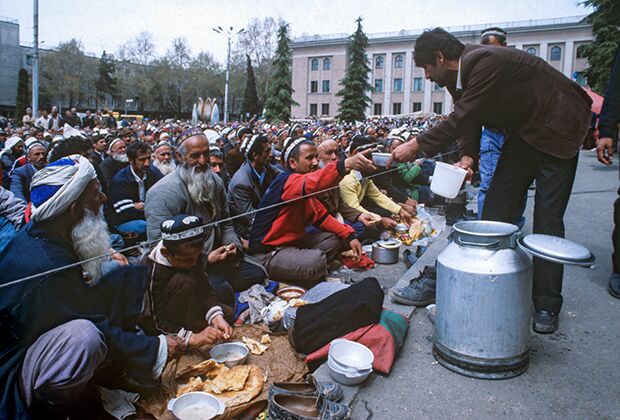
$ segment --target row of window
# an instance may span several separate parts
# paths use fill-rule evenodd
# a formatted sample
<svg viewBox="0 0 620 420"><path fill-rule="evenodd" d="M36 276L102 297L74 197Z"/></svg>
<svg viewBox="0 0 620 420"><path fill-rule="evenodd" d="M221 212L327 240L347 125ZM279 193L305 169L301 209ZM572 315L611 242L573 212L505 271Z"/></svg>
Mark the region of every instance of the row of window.
<svg viewBox="0 0 620 420"><path fill-rule="evenodd" d="M329 58L324 58L322 67L324 71L331 70L331 59ZM319 59L316 59L316 58L311 60L311 71L318 71L319 67ZM315 115L317 114L312 114Z"/></svg>
<svg viewBox="0 0 620 420"><path fill-rule="evenodd" d="M424 92L424 79L420 77L421 78L413 78L413 92ZM392 92L403 92L403 78L394 78L393 81ZM380 93L384 92L384 83L383 79L375 79L374 88L374 93ZM436 91L441 91L442 87L435 83L434 82L433 89Z"/></svg>
<svg viewBox="0 0 620 420"><path fill-rule="evenodd" d="M373 103L373 115L383 115L383 103ZM433 102L433 112L437 114L443 114L443 102ZM398 102L392 104L392 115L397 115L402 113L402 104ZM422 102L413 102L411 112L418 112L422 110Z"/></svg>
<svg viewBox="0 0 620 420"><path fill-rule="evenodd" d="M322 88L321 92L324 93L329 93L330 91L330 81L328 80L323 80L322 83ZM318 93L318 81L311 81L310 84L310 93Z"/></svg>
<svg viewBox="0 0 620 420"><path fill-rule="evenodd" d="M310 113L308 113L312 116L316 116L320 114L317 113L318 109L318 104L310 104ZM329 115L329 111L330 107L329 104L321 104L321 114L319 115Z"/></svg>
<svg viewBox="0 0 620 420"><path fill-rule="evenodd" d="M394 68L403 68L404 66L404 56L401 54L396 54L393 59L394 64ZM378 56L375 60L375 69L383 69L384 67L384 57L382 56Z"/></svg>

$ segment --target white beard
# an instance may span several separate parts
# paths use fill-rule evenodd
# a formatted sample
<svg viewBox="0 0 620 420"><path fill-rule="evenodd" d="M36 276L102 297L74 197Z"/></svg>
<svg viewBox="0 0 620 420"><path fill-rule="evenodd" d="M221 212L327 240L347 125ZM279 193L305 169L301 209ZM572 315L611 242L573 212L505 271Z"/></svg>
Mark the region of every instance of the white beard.
<svg viewBox="0 0 620 420"><path fill-rule="evenodd" d="M114 160L115 160L121 163L125 163L129 162L128 156L125 154L113 154L112 156Z"/></svg>
<svg viewBox="0 0 620 420"><path fill-rule="evenodd" d="M176 168L179 173L179 175L186 185L191 198L194 203L199 205L212 202L214 197L215 183L214 174L210 167L204 172L197 172L195 167L189 167L185 162Z"/></svg>
<svg viewBox="0 0 620 420"><path fill-rule="evenodd" d="M107 254L110 248L110 240L106 222L103 215L102 210L97 214L86 208L84 218L73 227L71 234L74 250L80 260L88 259ZM82 265L83 270L89 279L86 283L90 286L95 286L100 280L102 273L103 257L83 264Z"/></svg>
<svg viewBox="0 0 620 420"><path fill-rule="evenodd" d="M160 162L159 160L155 159L154 158L153 163L154 167L158 169L164 176L174 171L176 167L176 165L173 161L169 162Z"/></svg>

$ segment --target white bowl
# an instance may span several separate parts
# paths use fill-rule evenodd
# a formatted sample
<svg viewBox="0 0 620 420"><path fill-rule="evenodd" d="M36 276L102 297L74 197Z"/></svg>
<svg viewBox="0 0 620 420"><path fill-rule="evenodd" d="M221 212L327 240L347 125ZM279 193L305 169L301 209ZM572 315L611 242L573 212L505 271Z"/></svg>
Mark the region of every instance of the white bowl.
<svg viewBox="0 0 620 420"><path fill-rule="evenodd" d="M373 163L377 166L383 167L387 167L387 164L389 159L391 155L390 153L384 153L374 152L373 151L372 156Z"/></svg>
<svg viewBox="0 0 620 420"><path fill-rule="evenodd" d="M167 407L169 411L171 411L175 419L180 420L187 420L183 416L184 410L189 408L196 405L196 409L207 407L213 414L212 416L204 418L214 419L223 414L225 410L225 406L223 402L216 397L206 392L190 392L169 400Z"/></svg>
<svg viewBox="0 0 620 420"><path fill-rule="evenodd" d="M342 364L338 362L330 356L328 356L328 362L331 363L333 367L341 373L351 376L357 376L371 372L373 368L370 366L364 369L359 369L347 366Z"/></svg>
<svg viewBox="0 0 620 420"><path fill-rule="evenodd" d="M328 367L331 377L337 382L343 385L356 385L361 383L365 381L369 377L372 372L372 369L364 373L352 375L348 373L349 372L344 373L335 366L332 361L328 360Z"/></svg>
<svg viewBox="0 0 620 420"><path fill-rule="evenodd" d="M432 192L446 198L452 199L456 197L459 192L467 174L466 170L441 162L436 162L436 164L431 183L430 188Z"/></svg>
<svg viewBox="0 0 620 420"><path fill-rule="evenodd" d="M373 353L365 346L359 343L343 339L336 339L331 342L330 349L328 355L332 357L338 363L348 368L352 368L359 371L365 370L372 366L374 359Z"/></svg>

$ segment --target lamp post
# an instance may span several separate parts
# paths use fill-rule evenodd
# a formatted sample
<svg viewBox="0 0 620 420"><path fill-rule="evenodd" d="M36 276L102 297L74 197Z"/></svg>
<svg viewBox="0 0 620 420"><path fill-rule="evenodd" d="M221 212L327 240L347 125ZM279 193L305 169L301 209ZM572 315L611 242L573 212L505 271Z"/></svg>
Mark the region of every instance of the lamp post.
<svg viewBox="0 0 620 420"><path fill-rule="evenodd" d="M216 28L212 28L216 33L221 34L227 37L227 60L226 65L225 88L224 115L224 124L228 123L229 110L228 109L228 96L229 84L230 62L231 40L234 36L238 35L244 32L244 28L234 33L232 25L228 30L224 30L220 25Z"/></svg>
<svg viewBox="0 0 620 420"><path fill-rule="evenodd" d="M33 46L33 57L32 80L32 114L33 118L36 118L39 106L38 104L39 100L38 60L39 58L38 45L39 47L38 34L38 0L33 0L33 35L34 39Z"/></svg>

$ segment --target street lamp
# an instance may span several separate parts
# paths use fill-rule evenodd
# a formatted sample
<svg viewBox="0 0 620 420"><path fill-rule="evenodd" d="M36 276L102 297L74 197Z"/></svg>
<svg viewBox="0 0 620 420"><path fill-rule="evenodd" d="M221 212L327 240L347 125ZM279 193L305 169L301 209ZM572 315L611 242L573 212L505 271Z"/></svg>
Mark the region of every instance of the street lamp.
<svg viewBox="0 0 620 420"><path fill-rule="evenodd" d="M229 113L228 106L228 97L229 81L230 65L230 61L231 39L235 36L241 34L246 30L241 29L235 33L232 26L227 30L224 30L220 25L216 28L212 28L216 33L221 34L227 37L227 60L226 65L225 88L224 116L224 124L228 123L228 117Z"/></svg>

